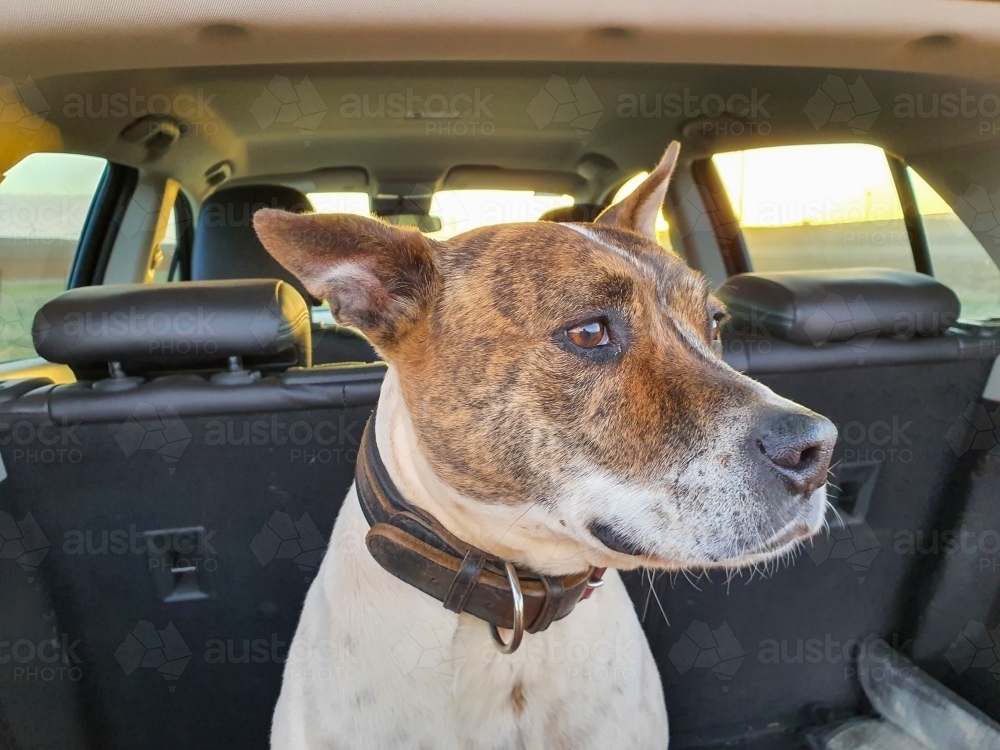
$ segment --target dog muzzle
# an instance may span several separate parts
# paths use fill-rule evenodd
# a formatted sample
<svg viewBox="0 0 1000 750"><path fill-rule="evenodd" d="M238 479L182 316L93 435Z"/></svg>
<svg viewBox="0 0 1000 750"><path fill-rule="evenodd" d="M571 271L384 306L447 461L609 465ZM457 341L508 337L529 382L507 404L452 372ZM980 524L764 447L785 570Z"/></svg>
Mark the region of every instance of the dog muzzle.
<svg viewBox="0 0 1000 750"><path fill-rule="evenodd" d="M538 575L492 555L455 537L435 519L407 502L390 478L379 453L375 436L375 411L365 427L356 468L356 487L362 510L370 526L366 539L367 548L378 563L394 576L441 602L446 609L457 613L466 612L488 623L493 641L502 653L513 653L519 646L524 632L535 633L547 629L552 622L569 615L578 602L589 597L593 589L603 584L604 568L559 577ZM510 629L513 633L508 641L503 641L498 628Z"/></svg>

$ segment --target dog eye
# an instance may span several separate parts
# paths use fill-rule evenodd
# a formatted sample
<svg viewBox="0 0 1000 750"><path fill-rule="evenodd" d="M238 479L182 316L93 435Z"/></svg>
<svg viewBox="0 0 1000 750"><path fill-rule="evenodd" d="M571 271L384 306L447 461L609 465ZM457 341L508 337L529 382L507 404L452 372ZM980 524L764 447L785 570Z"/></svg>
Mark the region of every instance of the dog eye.
<svg viewBox="0 0 1000 750"><path fill-rule="evenodd" d="M566 335L573 344L582 348L593 348L606 345L610 343L607 327L603 321L590 321L570 328L566 330Z"/></svg>

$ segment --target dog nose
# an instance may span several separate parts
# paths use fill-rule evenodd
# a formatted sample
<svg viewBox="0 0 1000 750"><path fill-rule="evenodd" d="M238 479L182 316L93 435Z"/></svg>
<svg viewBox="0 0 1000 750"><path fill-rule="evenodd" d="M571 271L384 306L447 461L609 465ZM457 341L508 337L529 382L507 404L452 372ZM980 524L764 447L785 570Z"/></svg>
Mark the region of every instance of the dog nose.
<svg viewBox="0 0 1000 750"><path fill-rule="evenodd" d="M795 493L809 494L825 483L830 461L837 435L836 427L828 419L807 410L797 411L782 411L763 420L755 435L756 444L764 460L785 482Z"/></svg>

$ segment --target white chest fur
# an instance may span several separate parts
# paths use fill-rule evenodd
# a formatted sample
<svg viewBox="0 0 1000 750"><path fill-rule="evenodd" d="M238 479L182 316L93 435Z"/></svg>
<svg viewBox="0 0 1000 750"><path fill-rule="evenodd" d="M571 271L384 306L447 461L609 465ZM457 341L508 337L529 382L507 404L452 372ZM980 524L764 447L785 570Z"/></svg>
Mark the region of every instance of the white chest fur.
<svg viewBox="0 0 1000 750"><path fill-rule="evenodd" d="M658 673L627 593L616 571L607 571L605 586L542 634L527 635L517 653L504 657L492 645L486 624L472 616L452 614L439 603L384 571L367 552L363 542L367 527L353 488L337 521L329 551L308 594L286 667L272 730L273 749L356 748L360 749L425 748L439 750L482 748L666 748L667 720Z"/></svg>
<svg viewBox="0 0 1000 750"><path fill-rule="evenodd" d="M363 542L368 529L353 486L336 521L329 550L309 591L289 655L272 728L272 747L277 750L426 748L430 750L573 749L621 747L666 749L667 718L657 669L627 593L616 571L607 571L604 586L541 634L526 634L519 650L510 656L498 653L483 620L446 611L442 604L389 574L370 556ZM489 537L490 518L481 516L465 527L466 511L457 499L446 507L427 508L443 491L436 486L429 494L427 484L433 481L409 438L410 426L391 368L379 404L377 440L390 474L407 498L418 502L474 545ZM542 550L550 564L563 565L551 550ZM572 556L563 543L558 551Z"/></svg>

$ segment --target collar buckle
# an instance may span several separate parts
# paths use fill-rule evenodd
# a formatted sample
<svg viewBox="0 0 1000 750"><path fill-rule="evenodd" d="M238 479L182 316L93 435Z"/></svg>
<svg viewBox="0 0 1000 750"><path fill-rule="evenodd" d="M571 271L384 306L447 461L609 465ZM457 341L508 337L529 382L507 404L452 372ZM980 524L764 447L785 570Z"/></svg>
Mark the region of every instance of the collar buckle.
<svg viewBox="0 0 1000 750"><path fill-rule="evenodd" d="M491 637L495 645L500 652L506 654L514 653L520 645L524 631L524 601L519 579L514 564L505 560L504 564L508 581L511 588L513 604L513 628L510 641L504 642L496 625L490 621L489 626Z"/></svg>
<svg viewBox="0 0 1000 750"><path fill-rule="evenodd" d="M606 571L606 568L595 568L591 576L586 585L586 590L581 598L583 600L588 599L592 594L595 589L599 588L605 584L603 576Z"/></svg>

